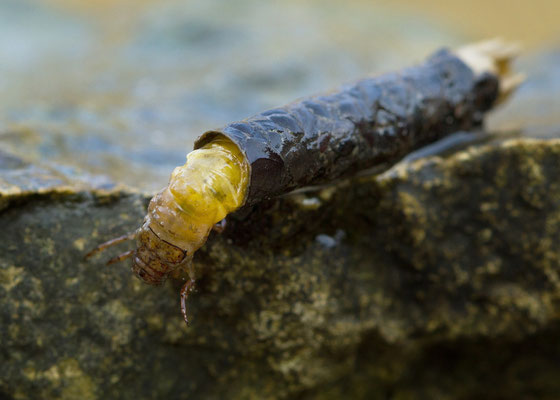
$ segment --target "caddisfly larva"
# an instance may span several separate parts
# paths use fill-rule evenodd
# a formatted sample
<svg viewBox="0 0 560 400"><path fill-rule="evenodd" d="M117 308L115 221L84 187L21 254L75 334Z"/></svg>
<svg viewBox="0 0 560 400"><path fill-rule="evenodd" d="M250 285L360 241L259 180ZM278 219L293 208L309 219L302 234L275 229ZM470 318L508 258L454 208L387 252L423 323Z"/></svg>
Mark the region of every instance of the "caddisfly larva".
<svg viewBox="0 0 560 400"><path fill-rule="evenodd" d="M174 271L185 270L189 276L181 291L181 311L188 324L185 300L196 284L192 260L194 254L205 242L211 230L230 213L242 207L310 185L325 183L380 164L390 166L415 149L459 130L469 130L480 125L485 112L508 96L522 81L522 76L511 73L510 64L517 51L515 47L497 40L464 47L454 52L442 50L434 54L423 64L395 73L364 79L328 94L307 98L203 134L195 143L195 149L187 155L187 162L173 171L168 186L153 197L143 224L135 233L114 239L97 247L88 256L128 239L136 238L138 247L111 259L109 264L132 257L132 269L139 278L150 285L160 285Z"/></svg>
<svg viewBox="0 0 560 400"><path fill-rule="evenodd" d="M151 201L143 225L133 234L125 235L102 244L87 255L89 257L106 248L130 239L136 238L138 243L137 249L126 252L108 261L108 265L133 256L132 271L147 284L158 285L163 283L170 273L180 268L186 270L190 278L184 285L181 291L181 309L185 320L188 324L185 301L187 296L194 288L194 269L192 263L193 253L203 245L212 229L222 230L224 226L219 224L229 213L241 207L246 197L250 167L245 157L236 145L224 137L212 141L187 155L187 163L173 171L168 186L155 195Z"/></svg>

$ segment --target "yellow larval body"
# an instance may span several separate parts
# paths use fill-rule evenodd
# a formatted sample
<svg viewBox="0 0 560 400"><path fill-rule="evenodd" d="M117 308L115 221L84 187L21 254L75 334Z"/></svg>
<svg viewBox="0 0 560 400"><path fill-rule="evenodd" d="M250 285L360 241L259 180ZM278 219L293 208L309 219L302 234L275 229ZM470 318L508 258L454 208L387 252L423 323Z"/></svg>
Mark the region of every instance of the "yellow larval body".
<svg viewBox="0 0 560 400"><path fill-rule="evenodd" d="M186 163L173 171L168 186L155 197L150 204L148 216L150 228L161 238L185 250L190 255L203 245L212 227L230 213L243 205L249 183L250 167L244 155L234 143L223 136L219 136L204 146L188 154Z"/></svg>

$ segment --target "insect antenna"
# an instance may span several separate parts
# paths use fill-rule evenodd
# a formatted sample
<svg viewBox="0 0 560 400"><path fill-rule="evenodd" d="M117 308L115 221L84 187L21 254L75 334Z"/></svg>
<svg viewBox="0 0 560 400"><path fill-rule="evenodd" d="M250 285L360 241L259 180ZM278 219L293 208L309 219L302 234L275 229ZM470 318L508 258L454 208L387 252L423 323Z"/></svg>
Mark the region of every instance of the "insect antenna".
<svg viewBox="0 0 560 400"><path fill-rule="evenodd" d="M132 232L122 236L112 239L97 246L93 250L86 254L84 258L87 259L98 253L103 251L110 247L114 246L123 242L134 239L136 235L136 232ZM121 255L115 258L121 257ZM126 256L123 260L127 258Z"/></svg>

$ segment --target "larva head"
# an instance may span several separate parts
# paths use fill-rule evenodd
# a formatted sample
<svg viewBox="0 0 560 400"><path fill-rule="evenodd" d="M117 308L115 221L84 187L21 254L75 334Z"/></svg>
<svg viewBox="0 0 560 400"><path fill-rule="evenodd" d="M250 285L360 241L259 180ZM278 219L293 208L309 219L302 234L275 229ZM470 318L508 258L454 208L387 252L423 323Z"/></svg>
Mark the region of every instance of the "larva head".
<svg viewBox="0 0 560 400"><path fill-rule="evenodd" d="M158 285L162 284L170 273L188 261L187 253L178 247L167 242L158 237L151 229L147 220L137 232L137 236L138 247L134 254L132 266L132 271L141 279L146 283L153 285Z"/></svg>

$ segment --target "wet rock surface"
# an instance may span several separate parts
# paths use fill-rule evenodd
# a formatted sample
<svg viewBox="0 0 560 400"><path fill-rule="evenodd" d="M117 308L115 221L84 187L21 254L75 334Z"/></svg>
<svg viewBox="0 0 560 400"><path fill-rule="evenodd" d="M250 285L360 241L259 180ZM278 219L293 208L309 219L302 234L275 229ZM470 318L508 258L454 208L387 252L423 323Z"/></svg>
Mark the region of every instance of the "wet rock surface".
<svg viewBox="0 0 560 400"><path fill-rule="evenodd" d="M200 277L198 289L188 303L194 324L187 329L178 310L179 280L171 280L162 288L149 287L138 280L122 265L106 267L100 257L86 263L82 254L101 241L136 228L143 216L148 197L121 191L45 191L21 197L2 209L0 241L1 336L3 345L1 386L5 397L132 398L140 395L150 398L266 397L337 398L344 394L357 398L468 397L479 394L514 397L520 393L540 393L542 398L557 392L558 355L559 260L560 208L560 141L512 140L497 146L475 147L444 158L436 156L400 165L380 176L362 177L320 190L274 200L233 216L225 233L213 236L195 259Z"/></svg>
<svg viewBox="0 0 560 400"><path fill-rule="evenodd" d="M85 262L83 255L99 243L138 228L144 216L150 191L163 186L172 167L181 163L195 136L202 131L362 75L366 69L387 69L421 58L451 36L414 19L414 35L400 37L390 46L368 45L360 39L365 31L390 36L404 23L386 10L380 10L373 25L361 5L354 8L331 3L320 12L306 5L281 15L316 24L301 25L306 41L289 36L267 48L280 25L260 37L250 34L264 29L257 21L274 21L279 9L249 1L229 11L229 21L209 19L216 4L195 2L190 14L178 11L178 2L165 2L165 6L138 6L136 24L125 28L128 40L118 41L121 25L110 21L95 27L84 23L84 14L39 7L32 14L18 2L8 2L10 12L0 16L7 38L23 34L17 18L34 18L27 41L0 41L0 47L17 46L16 56L0 64L0 122L0 398L124 399L145 398L397 398L555 398L560 391L559 301L560 241L560 143L558 51L523 58L518 65L529 77L509 104L490 117L488 132L458 136L451 146L437 146L379 175L367 175L262 203L232 215L223 235L214 234L195 258L199 280L188 306L194 323L187 329L180 314L178 293L182 279L171 279L161 288L149 287L134 277L126 265L104 266L105 259L133 246L127 243ZM26 64L56 67L49 81L22 68ZM312 70L288 49L294 44L311 58L308 64L332 67ZM266 47L266 53L251 63L233 54L256 54ZM96 45L94 33L103 26L107 42ZM47 47L47 57L39 52L47 43L59 43L55 53ZM243 13L252 7L259 17L251 19ZM336 19L342 6L349 17Z"/></svg>

